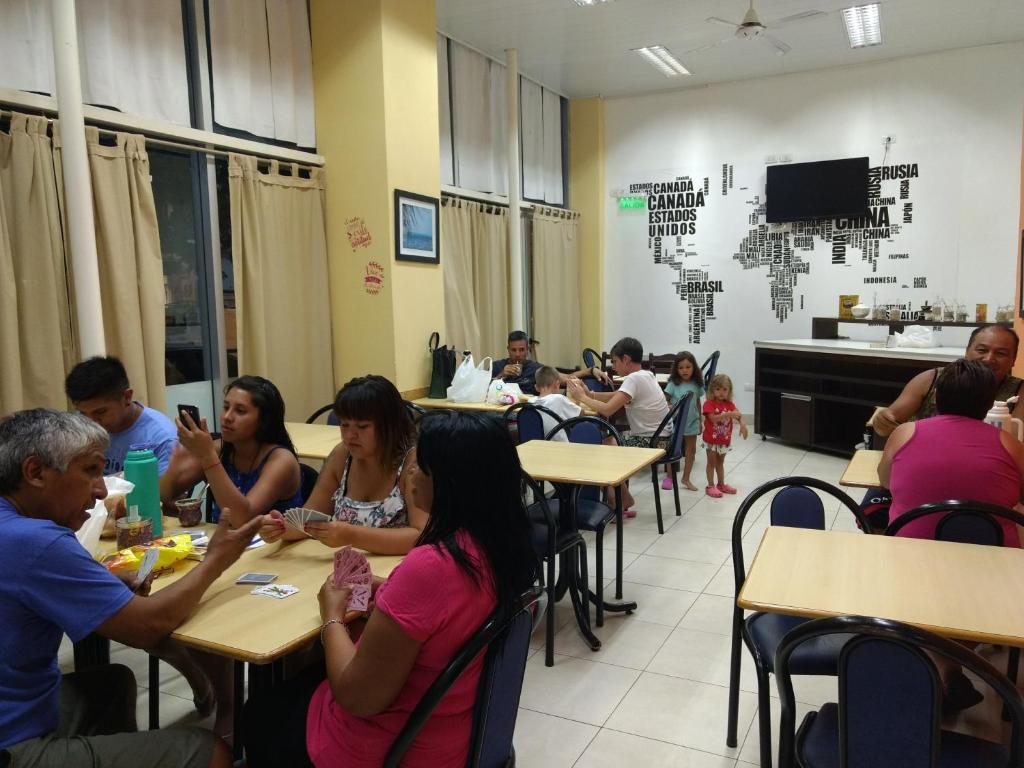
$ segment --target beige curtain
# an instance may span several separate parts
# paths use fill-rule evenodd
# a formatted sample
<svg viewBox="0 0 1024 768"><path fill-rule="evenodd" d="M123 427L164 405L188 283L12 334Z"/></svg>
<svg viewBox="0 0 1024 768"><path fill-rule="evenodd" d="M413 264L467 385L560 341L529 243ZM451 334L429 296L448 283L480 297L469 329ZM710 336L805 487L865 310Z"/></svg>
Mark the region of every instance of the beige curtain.
<svg viewBox="0 0 1024 768"><path fill-rule="evenodd" d="M474 295L472 247L472 213L468 202L455 198L443 198L441 202L440 219L441 252L445 261L443 272L444 283L445 325L446 332L442 342L459 350L467 349L480 350L480 330Z"/></svg>
<svg viewBox="0 0 1024 768"><path fill-rule="evenodd" d="M540 341L539 357L547 364L565 367L577 367L581 352L579 266L577 247L577 213L560 209L536 208L533 220L533 302L534 334Z"/></svg>
<svg viewBox="0 0 1024 768"><path fill-rule="evenodd" d="M330 305L324 209L324 170L309 168L309 178L301 178L298 166L290 165L291 175L281 175L278 162L269 162L269 173L260 172L254 157L231 155L229 159L232 246L236 297L239 367L240 373L261 375L273 381L283 393L289 419L298 422L334 398Z"/></svg>
<svg viewBox="0 0 1024 768"><path fill-rule="evenodd" d="M92 185L103 319L107 353L120 358L124 364L137 399L159 411L166 407L165 374L165 299L162 258L148 157L143 136L121 133L112 136L113 146L101 144L97 128L86 127L86 139Z"/></svg>
<svg viewBox="0 0 1024 768"><path fill-rule="evenodd" d="M63 410L67 405L63 387L65 372L76 358L72 334L61 222L51 141L47 136L47 119L14 113L8 132L0 132L0 415L30 407L46 406Z"/></svg>
<svg viewBox="0 0 1024 768"><path fill-rule="evenodd" d="M508 212L506 207L448 198L443 201L441 212L442 251L445 259L445 300L447 343L453 344L457 349L470 349L477 361L486 356L498 357L504 354L510 321L509 280L509 263L507 245Z"/></svg>

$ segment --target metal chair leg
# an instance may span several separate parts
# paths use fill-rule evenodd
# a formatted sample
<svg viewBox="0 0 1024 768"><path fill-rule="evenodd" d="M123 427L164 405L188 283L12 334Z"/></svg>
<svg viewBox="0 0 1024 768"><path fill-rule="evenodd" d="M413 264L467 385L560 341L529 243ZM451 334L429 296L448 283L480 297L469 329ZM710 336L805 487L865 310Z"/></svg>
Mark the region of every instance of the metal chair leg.
<svg viewBox="0 0 1024 768"><path fill-rule="evenodd" d="M659 534L664 534L664 530L660 495L660 491L657 479L657 464L652 465L652 479L658 529Z"/></svg>
<svg viewBox="0 0 1024 768"><path fill-rule="evenodd" d="M553 666L553 651L555 628L555 614L556 591L555 566L555 556L553 555L548 558L547 569L547 589L549 605L548 606L548 614L546 618L545 653L545 666L549 667Z"/></svg>
<svg viewBox="0 0 1024 768"><path fill-rule="evenodd" d="M149 657L148 677L149 683L149 700L148 704L149 720L149 730L159 730L159 658L151 653Z"/></svg>
<svg viewBox="0 0 1024 768"><path fill-rule="evenodd" d="M738 746L737 738L739 693L742 649L741 631L742 615L738 608L734 607L731 642L731 654L728 713L727 738L727 746L734 748Z"/></svg>
<svg viewBox="0 0 1024 768"><path fill-rule="evenodd" d="M677 516L681 516L681 507L678 483L678 475L680 471L680 467L678 462L676 462L671 464L672 474L672 482L676 515Z"/></svg>
<svg viewBox="0 0 1024 768"><path fill-rule="evenodd" d="M772 768L772 756L771 741L772 743L770 708L771 704L769 675L766 671L758 670L758 709L760 752L760 760L761 768Z"/></svg>
<svg viewBox="0 0 1024 768"><path fill-rule="evenodd" d="M596 582L595 586L596 602L596 626L603 626L604 622L603 574L603 535L604 529L601 525L595 532L595 538ZM584 578L584 590L590 589Z"/></svg>

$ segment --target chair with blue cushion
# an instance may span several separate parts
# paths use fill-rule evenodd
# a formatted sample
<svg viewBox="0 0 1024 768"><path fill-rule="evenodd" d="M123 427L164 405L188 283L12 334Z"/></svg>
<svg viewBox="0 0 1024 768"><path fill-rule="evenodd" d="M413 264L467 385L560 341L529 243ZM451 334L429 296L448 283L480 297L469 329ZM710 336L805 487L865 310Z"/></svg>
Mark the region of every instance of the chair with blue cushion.
<svg viewBox="0 0 1024 768"><path fill-rule="evenodd" d="M701 364L702 377L703 377L705 393L707 393L710 382L716 373L720 356L720 351L716 350Z"/></svg>
<svg viewBox="0 0 1024 768"><path fill-rule="evenodd" d="M935 540L981 545L1004 546L1004 531L998 520L1001 518L1024 527L1024 515L1012 509L984 502L965 500L948 500L923 505L902 514L886 528L885 535L893 536L911 521L933 515L944 515L935 528ZM1019 670L1020 648L1011 648L1009 652L1007 674L1010 680L1016 682Z"/></svg>
<svg viewBox="0 0 1024 768"><path fill-rule="evenodd" d="M468 768L510 768L515 765L513 735L524 676L534 615L541 592L538 586L523 594L512 606L500 606L466 642L422 696L389 750L384 762L385 768L398 768L407 751L453 684L482 652L486 654L474 706L469 756L466 764Z"/></svg>
<svg viewBox="0 0 1024 768"><path fill-rule="evenodd" d="M1024 765L1024 700L1014 686L989 663L957 642L897 621L860 616L845 616L802 622L781 640L774 661L781 704L779 768L791 768L795 763L805 768L881 768L889 765L904 768L999 768ZM987 685L1003 700L1011 723L1009 747L941 728L943 684L931 656L940 656L965 668ZM841 638L842 646L837 662L839 690L838 703L826 703L818 711L808 713L795 734L795 703L792 682L796 658L805 644L826 642L831 638Z"/></svg>
<svg viewBox="0 0 1024 768"><path fill-rule="evenodd" d="M427 409L415 403L403 399L403 403L407 413L414 424L418 424L422 417L427 413Z"/></svg>
<svg viewBox="0 0 1024 768"><path fill-rule="evenodd" d="M585 348L582 352L583 363L586 370L591 370L596 367L603 370L603 358L602 354L591 348ZM609 391L612 389L594 376L586 376L581 379L588 390L602 392Z"/></svg>
<svg viewBox="0 0 1024 768"><path fill-rule="evenodd" d="M662 437L671 429L671 433L666 450L666 457L651 465L651 469L658 529L659 535L664 533L660 491L658 480L658 468L663 463L669 462L674 496L676 515L681 517L681 507L678 486L679 463L685 456L685 440L684 429L690 408L693 407L693 392L687 394L671 408L669 413L662 421L650 440L650 447L655 448Z"/></svg>
<svg viewBox="0 0 1024 768"><path fill-rule="evenodd" d="M556 559L578 547L580 560L580 572L585 585L587 576L587 563L586 542L575 527L568 513L568 501L557 495L549 498L545 495L542 484L523 472L523 482L528 491L532 493L533 501L525 506L532 528L532 540L535 553L546 564L545 586L547 593L547 605L545 655L545 666L553 666L554 627L554 606L557 599L557 587L555 575ZM576 595L570 591L575 607Z"/></svg>
<svg viewBox="0 0 1024 768"><path fill-rule="evenodd" d="M561 424L563 419L551 410L539 404L526 402L514 404L505 410L503 417L507 427L511 428L515 424L518 431L518 439L521 444L533 440L543 440L547 431L542 415L546 415L551 418L556 426Z"/></svg>
<svg viewBox="0 0 1024 768"><path fill-rule="evenodd" d="M603 626L604 611L603 536L606 527L616 516L615 509L602 498L603 489L597 486L577 486L573 498L573 505L577 529L595 532L596 608L596 626ZM612 437L617 445L622 446L622 436L608 421L596 416L580 416L564 421L546 435L549 440L557 433L563 432L568 436L569 442L600 445L606 437Z"/></svg>
<svg viewBox="0 0 1024 768"><path fill-rule="evenodd" d="M338 418L334 410L334 404L330 403L317 409L315 412L306 419L306 423L311 424L315 423L319 417L326 413L327 415L326 423L329 425L335 426L339 424Z"/></svg>
<svg viewBox="0 0 1024 768"><path fill-rule="evenodd" d="M760 759L762 768L771 768L771 732L769 676L773 671L775 652L784 635L807 619L771 613L754 612L744 620L743 611L734 600L733 608L727 746L737 747L737 736L741 650L741 639L750 651L757 676ZM776 479L761 485L745 498L736 513L732 531L732 555L735 584L735 598L739 595L746 577L742 541L746 516L760 498L776 490L768 511L770 525L824 530L826 522L824 504L814 489L824 492L839 500L850 512L864 531L868 530L857 503L840 489L815 478L797 476ZM793 674L810 675L835 675L842 639L835 636L804 644L793 660Z"/></svg>

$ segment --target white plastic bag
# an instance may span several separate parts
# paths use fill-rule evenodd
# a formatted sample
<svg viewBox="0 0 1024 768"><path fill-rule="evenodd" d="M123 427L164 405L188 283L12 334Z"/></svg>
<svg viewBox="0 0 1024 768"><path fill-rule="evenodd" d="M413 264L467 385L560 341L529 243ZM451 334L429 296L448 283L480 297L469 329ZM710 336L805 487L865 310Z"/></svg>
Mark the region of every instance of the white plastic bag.
<svg viewBox="0 0 1024 768"><path fill-rule="evenodd" d="M498 377L490 382L485 400L487 403L497 405L511 405L520 401L523 397L523 393L517 383L511 382L506 382Z"/></svg>
<svg viewBox="0 0 1024 768"><path fill-rule="evenodd" d="M453 402L464 403L480 403L484 402L491 379L491 371L492 361L491 357L486 357L474 368L471 354L462 363L456 371L452 384L447 391L448 399Z"/></svg>
<svg viewBox="0 0 1024 768"><path fill-rule="evenodd" d="M906 327L903 333L895 332L896 346L900 347L929 348L937 346L935 342L933 330L927 327L919 325L911 325Z"/></svg>
<svg viewBox="0 0 1024 768"><path fill-rule="evenodd" d="M85 549L94 557L98 554L99 543L101 534L108 516L107 510L103 500L98 500L90 512L87 520L76 532L76 537ZM134 489L134 484L117 476L105 476L104 479L108 495L126 495Z"/></svg>

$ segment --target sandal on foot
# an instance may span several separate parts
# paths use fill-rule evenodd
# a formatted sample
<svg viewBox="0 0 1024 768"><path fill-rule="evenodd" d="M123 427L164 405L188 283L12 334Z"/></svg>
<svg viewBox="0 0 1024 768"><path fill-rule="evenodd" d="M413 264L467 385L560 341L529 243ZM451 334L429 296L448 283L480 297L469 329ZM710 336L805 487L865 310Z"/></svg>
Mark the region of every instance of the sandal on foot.
<svg viewBox="0 0 1024 768"><path fill-rule="evenodd" d="M661 483L661 489L665 490L669 490L673 488L672 480L672 476L666 476Z"/></svg>
<svg viewBox="0 0 1024 768"><path fill-rule="evenodd" d="M637 512L631 508L623 510L622 515L624 519L629 519L637 517Z"/></svg>
<svg viewBox="0 0 1024 768"><path fill-rule="evenodd" d="M719 483L717 487L719 491L725 494L736 494L737 490L733 487L727 484L723 483Z"/></svg>
<svg viewBox="0 0 1024 768"><path fill-rule="evenodd" d="M715 498L720 498L724 495L721 490L714 486L707 486L705 490L706 494L710 497Z"/></svg>

